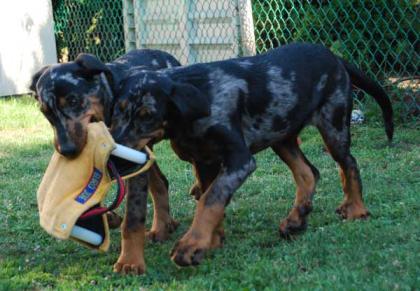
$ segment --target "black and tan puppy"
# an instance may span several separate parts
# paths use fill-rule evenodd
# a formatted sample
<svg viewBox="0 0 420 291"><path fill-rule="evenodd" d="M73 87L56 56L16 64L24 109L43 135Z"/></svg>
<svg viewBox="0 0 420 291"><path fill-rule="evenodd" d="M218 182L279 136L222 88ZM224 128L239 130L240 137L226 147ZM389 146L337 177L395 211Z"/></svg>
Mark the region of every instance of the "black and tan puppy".
<svg viewBox="0 0 420 291"><path fill-rule="evenodd" d="M103 121L109 126L115 103L118 98L117 92L123 79L140 70L152 70L175 67L180 65L178 61L168 53L156 50L133 50L112 62L105 64L95 57L88 54L81 54L72 62L45 67L33 76L31 88L35 93L42 112L52 125L55 134L54 143L58 152L69 157L75 157L80 153L86 143L87 129L88 122ZM122 228L122 249L120 257L115 267L115 271L143 273L145 268L143 256L144 222L146 211L145 205L136 202L144 200L147 194L147 178L145 173L129 180L126 212ZM154 219L152 227L148 234L152 240L161 241L167 239L169 234L176 228L177 222L172 219L169 213L168 188L168 183L156 163L152 167L149 174L150 181L149 185L154 203ZM109 214L108 218L118 219L120 217Z"/></svg>
<svg viewBox="0 0 420 291"><path fill-rule="evenodd" d="M235 191L256 168L253 154L269 147L288 165L293 174L297 187L294 205L287 218L280 223L280 233L285 236L304 229L306 225L306 217L312 209L312 199L319 174L317 170L306 158L297 145L296 137L305 126L312 124L317 127L330 153L339 166L345 199L336 211L345 219L366 218L369 214L363 203L361 180L355 158L350 154L350 118L352 107L351 86L355 85L373 96L382 109L387 136L390 141L393 134L392 107L387 95L378 84L368 78L359 70L333 54L324 46L309 44L291 44L254 57L248 57L171 69L155 72L139 72L123 81L120 92L121 98L115 109L111 129L112 134L118 142L131 146L141 147L151 139L161 135L171 140L173 148L181 158L194 164L203 194L199 200L191 227L173 249L172 258L177 264L183 266L200 264L205 250L221 245L223 233L222 223L225 209Z"/></svg>

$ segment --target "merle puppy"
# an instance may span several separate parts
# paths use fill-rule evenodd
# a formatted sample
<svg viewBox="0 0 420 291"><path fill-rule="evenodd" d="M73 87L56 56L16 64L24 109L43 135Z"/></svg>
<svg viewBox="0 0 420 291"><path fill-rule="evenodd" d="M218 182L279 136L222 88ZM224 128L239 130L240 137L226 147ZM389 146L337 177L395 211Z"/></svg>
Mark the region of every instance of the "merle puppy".
<svg viewBox="0 0 420 291"><path fill-rule="evenodd" d="M280 224L279 231L284 237L306 228L306 217L312 209L312 199L320 172L305 158L297 143L297 136L304 127L311 124L317 127L331 155L338 164L345 198L336 211L344 218L351 219L365 218L369 214L363 203L361 180L355 158L350 154L350 117L352 109L351 84L364 90L373 96L382 109L386 132L390 141L393 135L392 106L386 94L377 83L371 80L355 67L336 56L321 45L299 43L284 46L254 57L248 57L152 72L139 72L122 81L119 102L115 108L111 129L111 133L118 142L131 146L142 146L158 136L170 139L173 148L180 158L191 162L194 166L203 194L199 200L191 227L174 248L171 257L179 266L196 265L201 261L205 250L220 246L223 240L223 230L222 225L225 209L233 194L256 168L253 154L270 147L290 168L297 186L295 202L288 216Z"/></svg>
<svg viewBox="0 0 420 291"><path fill-rule="evenodd" d="M88 122L103 121L109 126L115 103L119 97L117 93L123 79L140 70L153 70L180 66L179 62L169 54L161 51L144 49L145 50L133 50L112 62L105 64L91 54L81 54L72 62L44 67L34 75L30 89L34 91L42 112L51 124L54 130L54 143L58 152L70 158L78 155L86 144L87 129ZM130 179L128 189L127 208L122 228L122 249L120 257L115 267L115 271L143 273L145 268L143 257L143 245L145 210L139 209L137 201L143 201L147 194L147 178L145 174ZM175 229L178 223L172 219L169 213L168 188L168 182L155 162L150 171L149 177L150 181L149 185L154 203L154 219L152 227L148 234L152 240L161 241L167 239L169 234ZM119 226L120 218L109 213L108 217L115 226Z"/></svg>

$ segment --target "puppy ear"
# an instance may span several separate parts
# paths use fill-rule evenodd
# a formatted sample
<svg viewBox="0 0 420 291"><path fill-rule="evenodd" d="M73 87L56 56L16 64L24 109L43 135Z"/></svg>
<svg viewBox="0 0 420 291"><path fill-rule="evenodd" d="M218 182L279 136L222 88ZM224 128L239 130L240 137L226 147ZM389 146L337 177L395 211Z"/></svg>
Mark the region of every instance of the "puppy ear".
<svg viewBox="0 0 420 291"><path fill-rule="evenodd" d="M75 60L75 63L79 65L81 67L81 71L85 76L92 77L92 76L97 75L101 73L105 73L109 74L110 72L109 68L102 62L96 57L93 55L85 53L80 53Z"/></svg>
<svg viewBox="0 0 420 291"><path fill-rule="evenodd" d="M168 78L161 78L159 81L159 87L166 95L170 95L174 89L174 83Z"/></svg>
<svg viewBox="0 0 420 291"><path fill-rule="evenodd" d="M39 71L35 73L32 77L31 83L29 87L30 90L35 93L35 99L36 97L36 85L38 81L41 76L50 66L49 65L47 66L42 67Z"/></svg>
<svg viewBox="0 0 420 291"><path fill-rule="evenodd" d="M191 85L176 83L173 88L172 94L170 96L170 102L174 105L176 109L184 120L192 121L200 118L205 117L210 115L210 104L206 97L201 93L198 89Z"/></svg>

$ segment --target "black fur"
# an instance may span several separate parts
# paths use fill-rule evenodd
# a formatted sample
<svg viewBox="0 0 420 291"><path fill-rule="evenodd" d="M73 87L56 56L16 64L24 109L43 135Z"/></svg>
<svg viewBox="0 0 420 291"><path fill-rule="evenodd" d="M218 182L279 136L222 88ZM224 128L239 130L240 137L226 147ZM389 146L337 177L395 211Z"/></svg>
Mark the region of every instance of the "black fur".
<svg viewBox="0 0 420 291"><path fill-rule="evenodd" d="M352 108L351 88L352 83L373 95L383 111L387 138L392 139L393 128L391 103L383 90L352 65L348 64L321 45L305 44L291 44L254 57L247 57L151 72L139 72L122 81L120 96L126 105L122 111L117 105L113 117L111 132L116 140L129 146L139 146L140 141L160 129L165 131L165 137L170 139L174 149L180 158L204 169L206 164L214 172L215 164L219 169L218 173L209 175L213 181L207 181L204 196L198 195L206 207L227 204L236 190L256 168L253 154L270 146L293 166L293 159L298 159L309 167L310 178L316 183L319 174L299 150L295 142L300 130L311 123L318 128L332 156L338 163L342 172L345 201L339 211L346 217L359 218L369 215L362 204L360 178L356 162L350 151L350 116ZM190 248L188 239L174 258L179 265L191 264L191 259L185 258L186 248ZM307 214L312 209L311 202L296 206L296 209L308 209L300 212ZM303 218L292 226L297 229L306 224L306 220Z"/></svg>

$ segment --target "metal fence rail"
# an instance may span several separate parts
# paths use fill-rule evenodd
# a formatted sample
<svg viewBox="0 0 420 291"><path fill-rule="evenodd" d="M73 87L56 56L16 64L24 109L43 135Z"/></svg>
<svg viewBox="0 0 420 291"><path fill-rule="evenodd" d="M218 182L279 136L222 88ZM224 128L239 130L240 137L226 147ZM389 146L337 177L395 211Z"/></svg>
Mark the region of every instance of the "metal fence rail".
<svg viewBox="0 0 420 291"><path fill-rule="evenodd" d="M54 0L53 4L58 53L63 61L74 58L80 52L90 52L96 54L104 61L108 61L123 53L127 49L148 47L162 49L174 54L184 64L207 61L263 52L271 48L295 41L302 41L322 43L332 49L335 53L356 64L366 72L386 85L404 121L420 115L419 71L420 63L419 55L420 47L419 34L420 30L418 1L404 0L212 0ZM358 95L359 101L363 99L363 95Z"/></svg>

